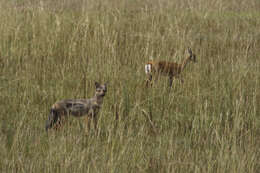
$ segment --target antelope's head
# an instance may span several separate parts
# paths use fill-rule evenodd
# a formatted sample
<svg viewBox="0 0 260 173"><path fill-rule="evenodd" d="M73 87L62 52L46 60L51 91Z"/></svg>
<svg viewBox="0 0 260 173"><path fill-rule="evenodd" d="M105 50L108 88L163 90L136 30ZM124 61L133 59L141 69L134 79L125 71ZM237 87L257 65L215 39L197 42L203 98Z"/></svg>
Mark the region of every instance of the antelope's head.
<svg viewBox="0 0 260 173"><path fill-rule="evenodd" d="M196 57L195 53L194 55L190 47L188 49L189 56L188 57L189 60L195 63L197 62Z"/></svg>

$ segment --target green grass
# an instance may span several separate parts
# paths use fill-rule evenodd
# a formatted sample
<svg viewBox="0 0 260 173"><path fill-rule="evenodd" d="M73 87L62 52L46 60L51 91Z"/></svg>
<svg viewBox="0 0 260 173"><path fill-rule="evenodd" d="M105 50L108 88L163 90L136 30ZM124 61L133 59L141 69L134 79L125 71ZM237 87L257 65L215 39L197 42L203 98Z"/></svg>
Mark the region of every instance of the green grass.
<svg viewBox="0 0 260 173"><path fill-rule="evenodd" d="M243 1L228 0L206 1L134 0L130 1L110 0L75 0L57 1L2 0L0 4L0 150L0 172L186 172L235 172L258 172L260 168L260 95L260 20L259 16L260 4L259 0ZM51 105L59 99L92 97L94 93L94 81L104 82L108 81L108 92L99 116L97 135L92 131L86 135L84 131L84 120L71 117L61 130L46 133L44 128ZM173 87L169 90L167 78L162 77L152 88L146 89L143 84L146 78L143 64L151 58L181 62L186 55L186 48L190 46L198 58L198 63L188 65L182 75L184 83L174 80Z"/></svg>

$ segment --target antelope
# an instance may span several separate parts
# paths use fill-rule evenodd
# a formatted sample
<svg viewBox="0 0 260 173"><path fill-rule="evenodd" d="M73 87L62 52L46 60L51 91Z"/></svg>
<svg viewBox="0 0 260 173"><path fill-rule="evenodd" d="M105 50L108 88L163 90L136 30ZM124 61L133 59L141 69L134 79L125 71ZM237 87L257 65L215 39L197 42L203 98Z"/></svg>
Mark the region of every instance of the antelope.
<svg viewBox="0 0 260 173"><path fill-rule="evenodd" d="M192 52L191 48L188 48L188 57L184 60L182 64L179 64L175 62L163 61L150 61L145 64L145 73L147 74L148 78L146 82L146 86L148 86L150 82L151 84L154 75L157 79L159 75L169 76L169 84L171 88L172 84L173 78L179 78L181 81L183 84L183 79L180 78L180 75L181 73L185 68L189 62L196 62L196 55Z"/></svg>
<svg viewBox="0 0 260 173"><path fill-rule="evenodd" d="M62 124L62 120L70 115L76 117L80 117L85 116L86 124L86 131L90 129L90 125L91 121L89 120L93 120L95 130L97 127L97 115L102 105L103 99L106 94L107 90L107 84L102 85L97 82L95 82L95 86L96 88L94 97L87 99L67 99L58 101L52 105L48 119L46 122L45 129L47 131L51 128L56 127Z"/></svg>

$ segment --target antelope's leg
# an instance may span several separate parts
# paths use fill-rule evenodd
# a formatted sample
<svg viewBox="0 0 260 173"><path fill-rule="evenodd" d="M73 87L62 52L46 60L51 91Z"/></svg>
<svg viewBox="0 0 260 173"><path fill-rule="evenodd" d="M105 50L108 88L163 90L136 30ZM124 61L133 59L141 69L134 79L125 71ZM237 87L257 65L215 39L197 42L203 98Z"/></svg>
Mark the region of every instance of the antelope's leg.
<svg viewBox="0 0 260 173"><path fill-rule="evenodd" d="M149 73L148 78L146 81L146 87L149 87L147 86L152 85L152 75L150 74Z"/></svg>
<svg viewBox="0 0 260 173"><path fill-rule="evenodd" d="M154 74L153 81L156 82L158 81L161 76L161 73L158 72Z"/></svg>

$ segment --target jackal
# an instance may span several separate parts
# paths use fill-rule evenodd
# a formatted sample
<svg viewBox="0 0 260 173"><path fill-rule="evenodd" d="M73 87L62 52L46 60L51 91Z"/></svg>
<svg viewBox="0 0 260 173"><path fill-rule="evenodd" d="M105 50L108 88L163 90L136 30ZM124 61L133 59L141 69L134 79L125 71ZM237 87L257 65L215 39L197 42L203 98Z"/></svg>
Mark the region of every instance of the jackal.
<svg viewBox="0 0 260 173"><path fill-rule="evenodd" d="M86 120L86 130L89 130L91 121L89 120L93 120L95 130L97 127L97 115L102 105L103 99L106 94L107 90L107 85L106 83L102 85L95 81L95 85L96 89L94 97L87 99L68 99L59 101L52 105L48 119L45 126L46 131L52 127L56 127L62 124L62 122L67 116L71 115L75 117L80 117L85 116Z"/></svg>
<svg viewBox="0 0 260 173"><path fill-rule="evenodd" d="M152 82L153 75L154 76L158 78L158 75L162 75L170 77L169 78L169 85L172 86L172 82L174 77L179 78L181 73L189 62L196 62L196 56L189 47L188 49L188 52L189 54L182 64L178 64L174 62L164 61L150 61L145 64L145 72L148 76L148 78L146 82L146 86L148 86L148 84ZM183 82L182 78L181 81Z"/></svg>

